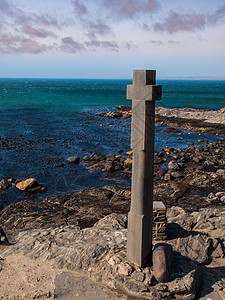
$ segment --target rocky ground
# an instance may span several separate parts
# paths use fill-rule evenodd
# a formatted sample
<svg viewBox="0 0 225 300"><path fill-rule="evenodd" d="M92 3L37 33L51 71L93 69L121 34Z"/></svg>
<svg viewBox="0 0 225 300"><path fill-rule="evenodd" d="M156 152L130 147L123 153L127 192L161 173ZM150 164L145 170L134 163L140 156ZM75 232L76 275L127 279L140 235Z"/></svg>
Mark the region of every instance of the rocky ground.
<svg viewBox="0 0 225 300"><path fill-rule="evenodd" d="M143 269L129 262L126 258L127 228L127 215L113 213L96 222L94 226L83 229L75 225L65 225L55 228L49 227L44 229L40 228L25 230L20 230L17 234L14 230L6 232L7 239L2 231L2 240L0 250L2 268L1 281L6 281L7 285L1 285L0 289L3 299L17 299L13 290L10 295L8 288L10 283L17 287L16 295L24 295L24 290L31 296L25 299L45 298L51 298L61 291L54 289L54 277L63 270L84 274L95 282L107 284L111 288L124 291L135 296L151 299L160 299L164 298L171 299L198 299L212 293L217 297L212 299L225 299L225 262L224 258L225 236L225 208L214 208L202 209L198 212L188 213L178 207L171 207L167 212L167 238L166 243L173 246L173 263L171 279L168 283L158 283L154 277L154 270L152 270L151 263ZM20 260L16 268L20 268L21 258L18 254L24 256L21 275L24 277L14 283L7 281L13 278L13 274L9 272L11 263ZM35 260L38 267L29 274L30 269ZM49 286L38 284L45 280L49 281ZM29 266L29 259L33 260ZM34 286L34 278L37 282ZM152 242L156 244L157 240Z"/></svg>
<svg viewBox="0 0 225 300"><path fill-rule="evenodd" d="M73 281L74 272L85 275L95 282L107 284L111 288L124 291L121 295L110 294L112 299L131 299L126 292L136 297L143 297L153 299L191 299L209 297L213 299L225 299L225 293L225 166L225 138L213 144L201 139L199 147L191 144L185 149L165 147L155 154L154 189L154 201L163 201L167 208L167 238L164 242L172 245L174 256L171 281L165 284L156 283L151 265L141 269L126 260L127 215L130 205L131 192L130 187L111 185L96 188L77 190L63 195L48 196L42 201L28 200L9 205L0 211L1 240L0 245L1 268L0 293L3 299L50 299L62 295L61 299L67 299L64 292L59 287L59 281L62 286L62 272L66 272L69 279ZM81 159L87 169L102 171L108 178L132 178L132 152L118 155L112 154L105 156L94 153ZM11 184L25 193L34 193L45 189L34 177L23 181L14 181L6 178L0 182L0 190L8 189ZM176 126L169 129L178 131L177 127L185 127L186 121L175 118L170 115L167 120L164 116L163 122ZM110 113L105 117L130 117L130 110L126 107L121 107L115 112ZM204 126L204 131L225 133L223 125L208 123ZM201 123L192 122L193 130L202 131ZM72 156L68 161L79 164L80 159ZM224 117L224 110L220 110L222 115ZM154 239L154 244L159 242ZM20 279L16 280L19 274Z"/></svg>

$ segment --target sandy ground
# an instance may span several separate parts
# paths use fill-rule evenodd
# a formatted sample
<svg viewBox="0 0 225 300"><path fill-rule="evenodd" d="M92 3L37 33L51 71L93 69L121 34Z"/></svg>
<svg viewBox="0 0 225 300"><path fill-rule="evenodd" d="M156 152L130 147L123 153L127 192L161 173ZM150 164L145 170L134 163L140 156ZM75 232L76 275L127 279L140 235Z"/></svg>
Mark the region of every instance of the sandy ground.
<svg viewBox="0 0 225 300"><path fill-rule="evenodd" d="M20 254L12 255L3 260L0 261L2 269L0 273L0 295L1 299L53 299L55 285L54 284L54 280L56 275L61 272L58 270L53 270L49 262L44 262L40 260L31 260L27 258Z"/></svg>

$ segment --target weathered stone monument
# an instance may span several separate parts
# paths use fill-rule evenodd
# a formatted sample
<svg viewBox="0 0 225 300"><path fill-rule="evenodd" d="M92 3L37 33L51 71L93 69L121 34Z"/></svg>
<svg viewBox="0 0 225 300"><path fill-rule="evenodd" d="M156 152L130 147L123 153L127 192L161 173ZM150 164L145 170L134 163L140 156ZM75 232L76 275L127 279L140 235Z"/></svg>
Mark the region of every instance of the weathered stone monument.
<svg viewBox="0 0 225 300"><path fill-rule="evenodd" d="M154 161L154 153L155 109L155 100L161 100L161 95L162 87L155 84L156 80L156 71L152 70L134 70L133 75L133 85L127 85L127 99L132 99L132 113L131 136L131 148L133 152L132 177L131 206L128 216L128 233L127 258L140 266L143 266L150 256L152 251L152 228L153 206L153 183Z"/></svg>

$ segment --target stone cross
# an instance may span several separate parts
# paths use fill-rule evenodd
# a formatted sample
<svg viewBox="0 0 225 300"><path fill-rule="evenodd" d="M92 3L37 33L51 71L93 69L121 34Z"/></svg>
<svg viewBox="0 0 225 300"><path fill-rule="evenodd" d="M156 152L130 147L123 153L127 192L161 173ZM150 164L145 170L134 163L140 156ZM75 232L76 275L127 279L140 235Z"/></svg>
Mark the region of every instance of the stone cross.
<svg viewBox="0 0 225 300"><path fill-rule="evenodd" d="M132 112L131 135L131 148L133 151L132 176L131 201L131 207L128 216L128 231L127 254L127 258L138 265L143 266L151 256L152 250L152 225L153 203L153 184L154 162L154 147L155 115L155 100L160 100L162 87L159 85L155 85L156 77L156 71L152 70L134 70L133 75L133 85L127 85L127 99L132 99Z"/></svg>

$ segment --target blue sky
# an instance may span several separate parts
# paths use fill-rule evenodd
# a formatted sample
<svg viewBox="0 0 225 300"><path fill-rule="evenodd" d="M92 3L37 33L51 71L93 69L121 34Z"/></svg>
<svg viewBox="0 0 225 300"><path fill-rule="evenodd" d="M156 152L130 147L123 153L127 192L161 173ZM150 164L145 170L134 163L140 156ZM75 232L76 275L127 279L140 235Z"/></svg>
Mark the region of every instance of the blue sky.
<svg viewBox="0 0 225 300"><path fill-rule="evenodd" d="M133 69L156 69L159 77L163 78L172 77L193 77L203 76L215 78L225 78L225 5L224 0L188 0L84 0L0 0L0 77L84 78L131 78Z"/></svg>

